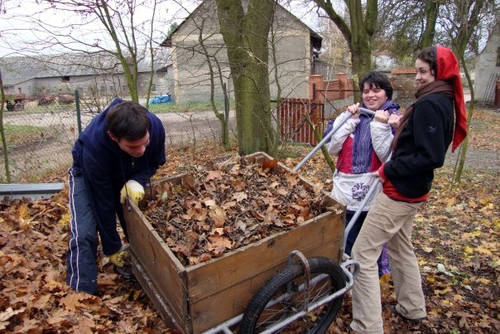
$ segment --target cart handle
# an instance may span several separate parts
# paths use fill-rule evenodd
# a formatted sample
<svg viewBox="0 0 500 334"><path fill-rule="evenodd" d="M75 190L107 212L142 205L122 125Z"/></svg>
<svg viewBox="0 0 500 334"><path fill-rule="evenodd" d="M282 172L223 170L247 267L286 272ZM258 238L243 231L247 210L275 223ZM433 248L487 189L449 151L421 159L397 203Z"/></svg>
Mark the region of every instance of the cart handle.
<svg viewBox="0 0 500 334"><path fill-rule="evenodd" d="M293 172L298 172L303 165L315 154L317 150L319 150L340 127L353 115L347 114L343 115L345 116L338 116L341 117L345 117L339 121L336 127L335 127L325 136L323 138L306 156L293 170ZM371 110L364 108L360 107L360 112L362 112L371 116L375 116L375 112Z"/></svg>
<svg viewBox="0 0 500 334"><path fill-rule="evenodd" d="M353 216L350 220L345 228L344 233L343 246L343 250L345 250L348 235L353 227L354 223L357 219L361 213L365 206L368 200L377 188L378 184L379 186L380 180L375 175L376 172L373 172L371 175L376 178L375 182L372 184L365 196L361 202L358 208Z"/></svg>

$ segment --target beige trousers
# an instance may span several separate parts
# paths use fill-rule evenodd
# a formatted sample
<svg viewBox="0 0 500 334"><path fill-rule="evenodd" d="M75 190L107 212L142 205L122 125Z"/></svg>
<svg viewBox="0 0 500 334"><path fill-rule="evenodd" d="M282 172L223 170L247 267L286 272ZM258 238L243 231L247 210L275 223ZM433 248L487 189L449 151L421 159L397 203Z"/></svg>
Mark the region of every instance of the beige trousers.
<svg viewBox="0 0 500 334"><path fill-rule="evenodd" d="M378 277L377 260L381 252L384 243L388 243L389 256L397 303L396 308L404 316L411 319L426 317L425 303L418 264L411 241L411 235L414 216L422 203L410 203L393 200L381 192L377 197L364 222L353 248L353 258L360 263L360 271L355 281L352 292L353 321L350 326L357 333L383 333L382 308L381 304L380 285Z"/></svg>

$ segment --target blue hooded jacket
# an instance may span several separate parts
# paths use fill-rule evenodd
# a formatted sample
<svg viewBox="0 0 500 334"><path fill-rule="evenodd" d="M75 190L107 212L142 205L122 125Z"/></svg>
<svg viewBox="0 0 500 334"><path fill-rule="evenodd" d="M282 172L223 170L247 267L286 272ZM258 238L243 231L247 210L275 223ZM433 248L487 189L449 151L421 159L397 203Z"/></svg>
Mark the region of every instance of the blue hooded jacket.
<svg viewBox="0 0 500 334"><path fill-rule="evenodd" d="M138 158L133 157L121 150L116 142L111 139L107 133L105 122L106 115L113 106L124 101L116 97L101 113L96 116L80 135L72 150L73 160L73 169L75 174L80 173L84 178L90 195L97 226L101 238L104 255L111 255L121 248L121 241L116 229L116 214L120 218L121 224L125 226L123 218L122 206L120 202L120 190L128 180L133 179L145 186L149 179L156 171L159 166L165 163L165 131L159 118L148 110L147 115L150 121L149 133L150 137L150 142L142 156Z"/></svg>

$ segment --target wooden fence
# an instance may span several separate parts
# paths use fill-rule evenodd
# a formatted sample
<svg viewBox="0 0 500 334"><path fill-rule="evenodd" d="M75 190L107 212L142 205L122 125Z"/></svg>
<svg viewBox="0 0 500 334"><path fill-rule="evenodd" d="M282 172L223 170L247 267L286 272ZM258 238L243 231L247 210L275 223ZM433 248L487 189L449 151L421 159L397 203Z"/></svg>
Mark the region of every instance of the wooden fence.
<svg viewBox="0 0 500 334"><path fill-rule="evenodd" d="M313 101L309 99L297 98L286 98L281 100L280 111L280 131L282 142L303 143L307 143L312 145L316 145L317 141L314 135L314 131L307 121L307 116L322 135L323 130L324 112L324 104Z"/></svg>

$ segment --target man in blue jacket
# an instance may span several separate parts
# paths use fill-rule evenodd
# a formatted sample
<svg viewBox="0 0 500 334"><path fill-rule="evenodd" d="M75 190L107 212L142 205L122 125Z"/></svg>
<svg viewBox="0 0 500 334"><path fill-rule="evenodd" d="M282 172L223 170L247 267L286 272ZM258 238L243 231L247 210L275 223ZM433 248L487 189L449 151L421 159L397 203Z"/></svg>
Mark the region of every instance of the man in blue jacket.
<svg viewBox="0 0 500 334"><path fill-rule="evenodd" d="M143 198L144 187L159 166L165 163L165 133L161 121L153 114L137 103L124 101L116 97L105 110L96 116L80 135L72 150L73 165L69 172L69 203L71 214L67 272L67 283L72 289L93 294L97 294L97 233L99 235L104 253L117 269L124 266L123 258L126 252L116 228L116 217L117 215L126 234L122 205L127 194L134 202Z"/></svg>

